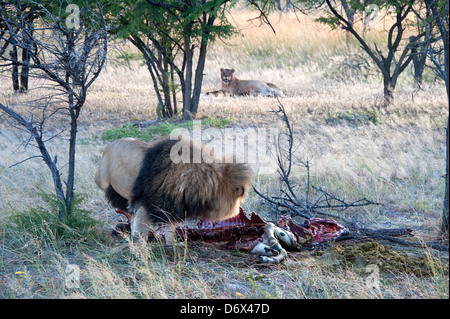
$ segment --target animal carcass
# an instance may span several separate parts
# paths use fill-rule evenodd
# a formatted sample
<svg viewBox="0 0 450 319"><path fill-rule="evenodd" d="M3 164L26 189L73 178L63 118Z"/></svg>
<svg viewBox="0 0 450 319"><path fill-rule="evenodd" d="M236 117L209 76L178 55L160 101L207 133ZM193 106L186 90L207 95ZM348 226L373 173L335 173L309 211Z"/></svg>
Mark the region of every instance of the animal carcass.
<svg viewBox="0 0 450 319"><path fill-rule="evenodd" d="M213 222L205 220L200 220L195 227L180 226L176 228L177 237L184 241L201 241L209 243L218 243L227 249L236 249L259 255L261 263L279 263L285 259L287 255L286 250L291 251L300 251L302 248L310 246L314 243L336 238L347 232L347 229L335 221L330 219L314 218L307 220L301 225L296 224L289 215L282 216L274 223L265 221L257 213L251 213L249 217L241 207L237 216L221 221ZM117 212L125 215L128 220L128 224L118 224L112 234L118 235L121 232L125 232L129 231L129 226L130 216L126 213L116 209ZM165 235L158 230L153 231L149 230L149 240L157 238L163 238Z"/></svg>

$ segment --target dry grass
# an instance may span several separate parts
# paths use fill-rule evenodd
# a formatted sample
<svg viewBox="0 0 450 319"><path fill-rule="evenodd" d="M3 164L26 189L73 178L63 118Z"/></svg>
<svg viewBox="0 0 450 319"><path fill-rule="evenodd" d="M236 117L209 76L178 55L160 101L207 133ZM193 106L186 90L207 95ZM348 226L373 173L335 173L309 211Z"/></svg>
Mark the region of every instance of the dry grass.
<svg viewBox="0 0 450 319"><path fill-rule="evenodd" d="M31 207L46 204L37 194L52 192L52 185L48 170L41 160L32 160L11 168L13 164L36 153L33 147L24 148L28 138L25 133L13 129L0 117L0 298L9 298L279 298L448 298L448 272L445 268L445 261L436 261L434 253L426 250L416 252L435 264L435 271L429 276L420 276L408 272L382 273L381 290L374 290L365 284L366 276L350 267L332 265L308 252L294 254L282 265L263 267L254 264L256 258L237 252L224 251L204 244L190 244L187 251L167 251L158 244L111 240L108 236L110 228L118 219L92 181L105 142L98 137L104 129L121 126L129 121L155 119L156 100L148 71L140 61L133 60L125 66L111 60L91 91L81 117L80 138L77 148L77 168L76 191L88 195L80 207L89 210L104 226L94 232L103 236L89 236L75 240L58 240L48 222L42 221L49 229L44 234L21 230L20 225L11 221L11 216L29 212ZM272 16L277 34L273 35L267 26L257 27L247 21L252 15L244 11L234 11L231 16L244 34L225 41L217 41L210 49L206 65L203 91L219 88L219 67L233 67L240 79L259 79L275 83L287 92L282 100L294 125L299 156L313 156L312 176L314 184L348 199L366 197L386 205L351 212L363 223L372 227L412 227L422 240L435 239L442 209L445 144L445 127L448 111L443 84L436 82L428 74L422 91L411 82L411 74L406 74L399 80L395 104L386 109L378 108L382 101L381 79L372 66L355 72L344 68L336 72L345 59L359 60L363 55L355 43L346 44L343 32L332 32L308 18L291 16ZM278 125L270 111L276 107L276 99L256 97L214 97L202 96L198 118L227 118L235 125L245 127L272 127ZM81 289L70 289L65 284L65 268L67 264L78 264L81 269ZM275 176L257 176L256 188L277 192L278 182ZM58 152L58 163L65 163L66 140L53 139L50 147L51 153ZM252 192L244 208L263 213L267 210ZM0 78L0 88L11 101L24 98L10 95L10 79ZM304 179L304 171L296 169L296 178ZM26 272L21 281L15 274L16 270ZM129 44L121 49L133 53Z"/></svg>

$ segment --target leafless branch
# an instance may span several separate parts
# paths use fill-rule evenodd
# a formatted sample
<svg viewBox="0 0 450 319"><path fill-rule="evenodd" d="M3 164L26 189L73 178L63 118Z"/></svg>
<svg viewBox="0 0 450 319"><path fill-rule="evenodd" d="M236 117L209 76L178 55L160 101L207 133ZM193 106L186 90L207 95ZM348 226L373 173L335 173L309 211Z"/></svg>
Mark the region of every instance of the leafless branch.
<svg viewBox="0 0 450 319"><path fill-rule="evenodd" d="M295 192L296 186L290 176L294 156L292 151L294 138L293 129L282 103L278 100L278 109L273 111L284 123L287 132L279 133L288 137L287 150L283 148L279 138L276 146L277 150L278 173L282 182L282 186L278 195L263 194L254 187L253 188L256 194L260 196L265 202L264 203L276 212L282 211L293 216L300 216L308 219L313 217L320 216L341 220L355 235L346 236L337 240L369 238L373 240L387 240L401 245L419 247L424 245L434 249L443 250L448 250L448 245L444 245L435 243L421 243L399 239L398 236L413 236L413 230L406 228L382 229L372 229L359 226L356 222L356 217L349 219L343 217L341 213L350 208L357 208L372 205L382 205L381 203L375 202L365 198L358 199L350 202L330 193L322 188L310 184L311 182L309 173L310 167L310 159L302 160L297 159L302 167L306 170L307 174L304 197ZM312 194L311 189L317 194L315 200L310 200Z"/></svg>
<svg viewBox="0 0 450 319"><path fill-rule="evenodd" d="M339 214L347 209L353 207L359 207L371 205L382 205L365 198L349 202L318 187L311 185L310 166L311 168L311 158L300 159L294 155L294 130L284 107L280 100L278 100L278 109L271 111L284 123L285 131L279 133L278 140L276 144L276 152L278 167L277 171L282 185L279 195L264 195L254 187L255 192L267 202L273 208L277 211L281 208L295 216L300 216L308 219L317 215L340 219L347 224L354 224L354 222L344 218ZM291 175L293 165L298 165L306 170L306 179L304 187L305 191L304 197L296 191L296 186ZM282 145L281 141L283 137L288 139L286 145ZM312 193L313 189L318 196L312 200Z"/></svg>
<svg viewBox="0 0 450 319"><path fill-rule="evenodd" d="M37 155L29 157L24 160L21 161L9 166L8 168L12 168L25 162L32 159L37 158L43 158L42 155Z"/></svg>
<svg viewBox="0 0 450 319"><path fill-rule="evenodd" d="M22 109L0 103L0 110L11 119L10 123L27 131L30 136L25 145L31 144L39 149L40 155L32 156L11 166L12 167L34 158L42 158L51 172L57 197L61 204L59 213L61 217L70 213L72 199L74 194L75 166L75 149L77 134L77 121L86 99L88 89L100 74L106 59L107 45L107 30L100 5L97 1L91 10L88 0L80 10L76 25L69 26L62 17L68 2L61 0L50 10L39 2L29 1L31 5L24 10L19 2L1 3L0 24L2 28L0 35L0 41L5 41L17 48L26 49L30 57L30 60L18 60L17 55L8 55L1 45L0 59L14 65L28 68L31 76L40 80L40 91L36 88L37 96L29 93L30 99ZM57 167L57 153L53 157L48 153L47 143L64 133L68 132L69 151L67 164ZM62 181L60 171L67 166L67 180ZM26 18L31 14L38 16L38 22ZM5 7L13 14L6 14ZM50 122L51 130L46 126ZM58 130L57 125L63 125Z"/></svg>

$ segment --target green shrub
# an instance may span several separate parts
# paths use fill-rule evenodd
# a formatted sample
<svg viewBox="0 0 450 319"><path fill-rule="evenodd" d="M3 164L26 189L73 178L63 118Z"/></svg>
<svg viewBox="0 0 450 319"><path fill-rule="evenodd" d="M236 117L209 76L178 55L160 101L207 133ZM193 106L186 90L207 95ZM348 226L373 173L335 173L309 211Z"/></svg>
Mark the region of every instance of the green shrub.
<svg viewBox="0 0 450 319"><path fill-rule="evenodd" d="M54 194L41 193L40 196L43 200L43 204L22 212L17 212L8 216L8 220L5 224L11 225L17 231L31 235L44 241L62 241L64 242L76 240L77 241L91 239L98 239L100 234L98 230L101 226L101 222L95 219L89 211L79 208L85 196L76 194L72 202L72 207L71 212L68 217L60 218L58 213L59 201Z"/></svg>
<svg viewBox="0 0 450 319"><path fill-rule="evenodd" d="M376 111L372 110L357 110L351 109L345 112L339 112L333 115L329 113L327 116L326 123L329 124L341 124L345 122L355 125L367 124L370 122L375 125L378 125L380 122L380 116Z"/></svg>
<svg viewBox="0 0 450 319"><path fill-rule="evenodd" d="M103 132L100 139L107 141L111 141L126 137L136 138L143 141L150 141L159 136L168 136L174 129L183 128L193 129L193 121L180 123L172 122L163 122L159 125L149 126L142 128L136 125L129 123L122 127L118 128L108 129ZM211 127L223 128L231 124L231 120L226 118L212 118L206 117L201 119L201 124L202 128Z"/></svg>

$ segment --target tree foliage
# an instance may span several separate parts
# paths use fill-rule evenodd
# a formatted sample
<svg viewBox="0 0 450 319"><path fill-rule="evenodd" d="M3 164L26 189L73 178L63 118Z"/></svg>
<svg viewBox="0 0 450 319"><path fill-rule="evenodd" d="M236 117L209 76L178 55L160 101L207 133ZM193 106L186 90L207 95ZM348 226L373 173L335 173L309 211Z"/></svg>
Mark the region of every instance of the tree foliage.
<svg viewBox="0 0 450 319"><path fill-rule="evenodd" d="M225 17L226 9L232 6L236 0L168 0L164 1L148 0L124 0L122 1L108 1L105 6L112 27L111 32L115 37L129 40L142 53L149 71L158 100L158 113L164 117L171 117L177 113L177 91L181 90L183 102L183 118L187 119L195 116L198 109L199 100L207 49L209 44L219 38L227 37L235 33L234 29ZM197 61L194 60L194 52L197 52Z"/></svg>
<svg viewBox="0 0 450 319"><path fill-rule="evenodd" d="M360 44L362 49L368 54L380 71L383 77L384 97L384 106L388 105L393 102L394 96L394 92L399 76L411 62L413 57L410 53L415 44L416 37L411 37L409 43L406 39L408 34L406 31L410 23L409 16L412 12L413 7L417 4L417 0L374 0L369 2L356 0L345 0L339 1L325 0L325 6L327 10L325 16L316 20L327 24L335 29L340 27L353 35ZM346 11L352 11L352 20L356 14L363 23L367 24L369 16L374 13L373 8L377 8L377 12L382 12L385 20L390 20L394 22L386 29L386 45L384 48L365 39L363 32L355 28L354 21L349 19L349 15L345 16L340 13L340 8L344 2L346 6Z"/></svg>

